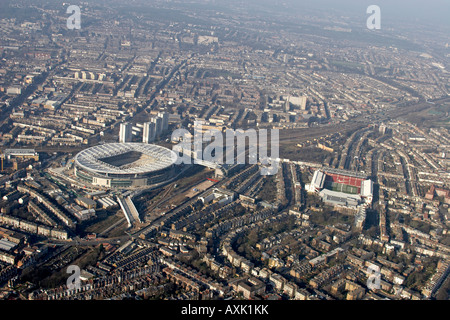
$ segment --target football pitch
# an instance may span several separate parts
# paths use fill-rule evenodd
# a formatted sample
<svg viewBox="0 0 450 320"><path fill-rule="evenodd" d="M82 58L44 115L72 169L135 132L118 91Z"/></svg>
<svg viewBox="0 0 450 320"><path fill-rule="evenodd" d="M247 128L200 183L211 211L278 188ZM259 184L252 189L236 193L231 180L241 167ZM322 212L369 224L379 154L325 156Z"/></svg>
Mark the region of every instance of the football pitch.
<svg viewBox="0 0 450 320"><path fill-rule="evenodd" d="M337 183L333 182L329 182L326 186L329 190L340 192L351 194L358 194L358 189L357 187L344 184Z"/></svg>

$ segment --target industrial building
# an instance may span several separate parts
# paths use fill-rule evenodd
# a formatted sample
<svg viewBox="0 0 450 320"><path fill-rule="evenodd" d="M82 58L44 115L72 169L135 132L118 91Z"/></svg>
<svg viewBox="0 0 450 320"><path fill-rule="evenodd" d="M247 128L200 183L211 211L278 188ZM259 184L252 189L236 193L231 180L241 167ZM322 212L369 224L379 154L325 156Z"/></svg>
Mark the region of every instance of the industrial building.
<svg viewBox="0 0 450 320"><path fill-rule="evenodd" d="M39 154L33 149L5 149L0 156L1 166L1 171L4 171L7 166L13 167L13 170L17 170L25 167L34 162L39 161Z"/></svg>

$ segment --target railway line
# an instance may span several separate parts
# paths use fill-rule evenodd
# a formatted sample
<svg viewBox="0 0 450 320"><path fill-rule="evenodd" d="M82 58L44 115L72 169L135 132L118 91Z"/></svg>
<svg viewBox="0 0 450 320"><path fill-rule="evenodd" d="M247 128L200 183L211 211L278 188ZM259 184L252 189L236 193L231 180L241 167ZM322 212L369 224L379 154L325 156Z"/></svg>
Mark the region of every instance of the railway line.
<svg viewBox="0 0 450 320"><path fill-rule="evenodd" d="M339 132L343 133L356 131L366 126L374 121L380 122L387 121L411 114L412 113L423 111L424 109L429 108L432 104L437 104L446 102L450 102L450 96L429 101L420 101L419 103L401 106L398 106L389 110L379 112L368 115L357 116L343 123L328 125L324 125L309 128L288 130L280 130L280 143L287 143L294 140L297 143L328 135Z"/></svg>
<svg viewBox="0 0 450 320"><path fill-rule="evenodd" d="M144 218L145 216L145 215L151 212L161 205L165 202L169 200L168 195L169 195L172 190L173 192L174 187L176 183L170 183L172 184L168 185L160 196L160 199L145 209L144 214Z"/></svg>

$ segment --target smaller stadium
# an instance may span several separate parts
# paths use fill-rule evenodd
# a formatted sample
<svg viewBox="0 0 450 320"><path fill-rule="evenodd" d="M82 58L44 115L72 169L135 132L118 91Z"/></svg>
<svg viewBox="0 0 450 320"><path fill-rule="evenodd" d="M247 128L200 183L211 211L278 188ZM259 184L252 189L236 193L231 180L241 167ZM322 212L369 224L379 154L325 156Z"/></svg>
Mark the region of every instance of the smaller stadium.
<svg viewBox="0 0 450 320"><path fill-rule="evenodd" d="M373 183L365 174L351 171L331 168L323 168L323 169L315 171L311 182L305 186L308 192L317 193L319 194L325 203L342 207L355 208L359 205L363 204L370 205L373 199Z"/></svg>
<svg viewBox="0 0 450 320"><path fill-rule="evenodd" d="M176 175L176 163L177 155L171 150L157 145L142 143L109 143L95 146L84 150L78 153L74 159L74 173L77 178L94 186L109 188L122 188L152 186L169 180Z"/></svg>

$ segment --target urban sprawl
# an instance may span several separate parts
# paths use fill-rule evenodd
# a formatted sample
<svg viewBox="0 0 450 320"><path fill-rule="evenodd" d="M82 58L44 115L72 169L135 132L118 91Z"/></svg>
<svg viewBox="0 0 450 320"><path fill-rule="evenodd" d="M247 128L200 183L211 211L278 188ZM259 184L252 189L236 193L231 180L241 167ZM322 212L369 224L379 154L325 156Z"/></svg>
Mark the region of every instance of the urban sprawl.
<svg viewBox="0 0 450 320"><path fill-rule="evenodd" d="M450 262L450 224L449 41L446 29L420 32L401 25L374 31L350 17L340 16L339 24L331 12L321 15L306 11L302 16L279 8L271 11L257 1L192 5L167 1L150 1L81 3L80 29L67 29L68 5L61 2L19 0L2 5L0 16L0 209L0 299L29 300L152 299L179 300L385 300L448 299ZM266 166L246 148L247 163L204 160L192 149L183 154L197 161L178 163L176 145L193 138L199 122L204 137L199 146L206 151L211 142L207 134L267 129L269 145L271 128L279 130L279 150L274 174L261 174ZM70 265L81 269L79 287L68 282ZM216 152L237 159L238 150L215 145ZM171 134L182 128L183 136Z"/></svg>

